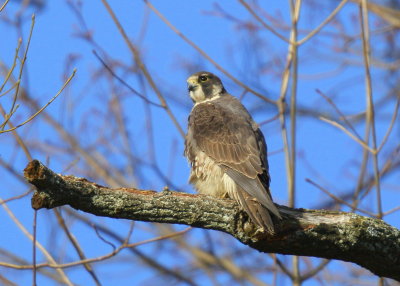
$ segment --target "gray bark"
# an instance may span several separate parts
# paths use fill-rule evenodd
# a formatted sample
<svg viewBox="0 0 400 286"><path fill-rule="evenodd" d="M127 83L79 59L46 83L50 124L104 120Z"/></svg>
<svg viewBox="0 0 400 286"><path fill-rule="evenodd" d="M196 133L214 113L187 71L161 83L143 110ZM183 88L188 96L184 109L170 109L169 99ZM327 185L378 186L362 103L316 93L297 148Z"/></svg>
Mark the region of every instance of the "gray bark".
<svg viewBox="0 0 400 286"><path fill-rule="evenodd" d="M67 205L79 210L101 216L151 222L181 224L207 229L212 229L222 231L231 235L243 243L262 252L307 256L341 260L355 263L369 270L378 276L391 278L400 281L400 231L381 220L365 217L352 213L318 210L294 209L277 205L283 219L275 222L276 233L272 236L267 234L257 233L245 213L240 210L233 200L225 199L219 199L206 196L175 192L168 190L159 192L129 188L110 189L77 177L60 175L53 172L38 161L31 161L24 171L25 178L37 188L31 200L33 209L50 208Z"/></svg>

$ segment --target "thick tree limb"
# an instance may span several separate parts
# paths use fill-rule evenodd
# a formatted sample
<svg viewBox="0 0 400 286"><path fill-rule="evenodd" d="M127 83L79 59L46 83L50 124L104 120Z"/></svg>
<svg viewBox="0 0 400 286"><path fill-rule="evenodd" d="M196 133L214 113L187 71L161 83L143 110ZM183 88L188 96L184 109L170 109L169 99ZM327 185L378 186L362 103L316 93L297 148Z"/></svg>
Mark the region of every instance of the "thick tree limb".
<svg viewBox="0 0 400 286"><path fill-rule="evenodd" d="M351 213L317 210L294 209L278 206L284 219L276 222L276 233L273 237L255 234L246 214L240 211L236 204L231 200L214 198L205 196L174 192L167 190L160 192L124 188L116 189L110 189L77 177L58 175L43 165L38 160L31 161L24 171L24 176L37 189L32 198L32 205L33 209L52 208L64 205L69 205L73 208L97 215L109 217L152 222L182 224L197 227L222 231L232 235L243 243L262 252L309 256L341 260L355 263L369 270L379 276L391 278L400 281L400 231L380 220L365 217Z"/></svg>

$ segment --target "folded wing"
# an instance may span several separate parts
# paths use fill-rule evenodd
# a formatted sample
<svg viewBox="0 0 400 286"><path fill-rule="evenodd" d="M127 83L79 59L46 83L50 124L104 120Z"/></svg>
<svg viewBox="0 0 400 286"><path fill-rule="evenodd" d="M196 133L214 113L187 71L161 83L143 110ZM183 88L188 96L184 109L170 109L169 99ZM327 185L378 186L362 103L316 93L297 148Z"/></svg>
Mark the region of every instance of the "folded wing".
<svg viewBox="0 0 400 286"><path fill-rule="evenodd" d="M270 231L273 230L273 224L267 209L280 219L280 215L272 200L269 189L269 184L270 180L268 172L268 163L266 157L266 146L264 138L261 132L241 104L237 102L243 110L243 112L232 112L232 109L219 104L211 103L205 103L195 106L189 119L191 128L193 128L193 136L199 149L212 158L238 186L237 193L234 198L245 210L254 222Z"/></svg>

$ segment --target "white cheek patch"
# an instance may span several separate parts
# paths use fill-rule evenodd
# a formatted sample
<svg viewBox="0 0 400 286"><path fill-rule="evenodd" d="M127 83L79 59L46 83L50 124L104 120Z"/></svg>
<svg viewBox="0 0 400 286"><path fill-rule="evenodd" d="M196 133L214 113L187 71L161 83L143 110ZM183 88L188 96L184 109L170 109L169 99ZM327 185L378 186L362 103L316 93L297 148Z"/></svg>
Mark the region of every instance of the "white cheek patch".
<svg viewBox="0 0 400 286"><path fill-rule="evenodd" d="M189 92L190 97L192 98L194 102L199 102L204 101L205 97L205 96L201 87L202 86L198 86L195 90Z"/></svg>
<svg viewBox="0 0 400 286"><path fill-rule="evenodd" d="M213 85L212 92L213 95L212 98L217 97L219 97L219 93L220 95L222 91L222 86L218 85Z"/></svg>

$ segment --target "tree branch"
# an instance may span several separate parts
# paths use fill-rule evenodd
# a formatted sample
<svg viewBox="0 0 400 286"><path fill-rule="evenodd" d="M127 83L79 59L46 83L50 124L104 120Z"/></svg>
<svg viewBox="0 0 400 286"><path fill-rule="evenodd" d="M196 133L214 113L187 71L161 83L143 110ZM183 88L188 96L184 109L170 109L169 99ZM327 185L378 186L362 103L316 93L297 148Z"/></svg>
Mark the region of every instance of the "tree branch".
<svg viewBox="0 0 400 286"><path fill-rule="evenodd" d="M282 206L278 206L283 218L281 221L275 221L277 233L273 236L257 234L247 216L232 200L215 198L206 196L181 193L165 190L161 192L129 188L110 189L77 177L56 174L38 161L34 160L28 164L24 171L24 177L37 188L32 198L32 205L33 209L52 208L64 205L69 205L73 208L100 216L152 222L182 224L207 229L212 229L222 231L231 235L243 243L262 252L310 256L347 261L355 263L369 270L378 276L391 278L400 281L400 231L380 220L361 216L353 213L339 212L320 210L293 209Z"/></svg>

